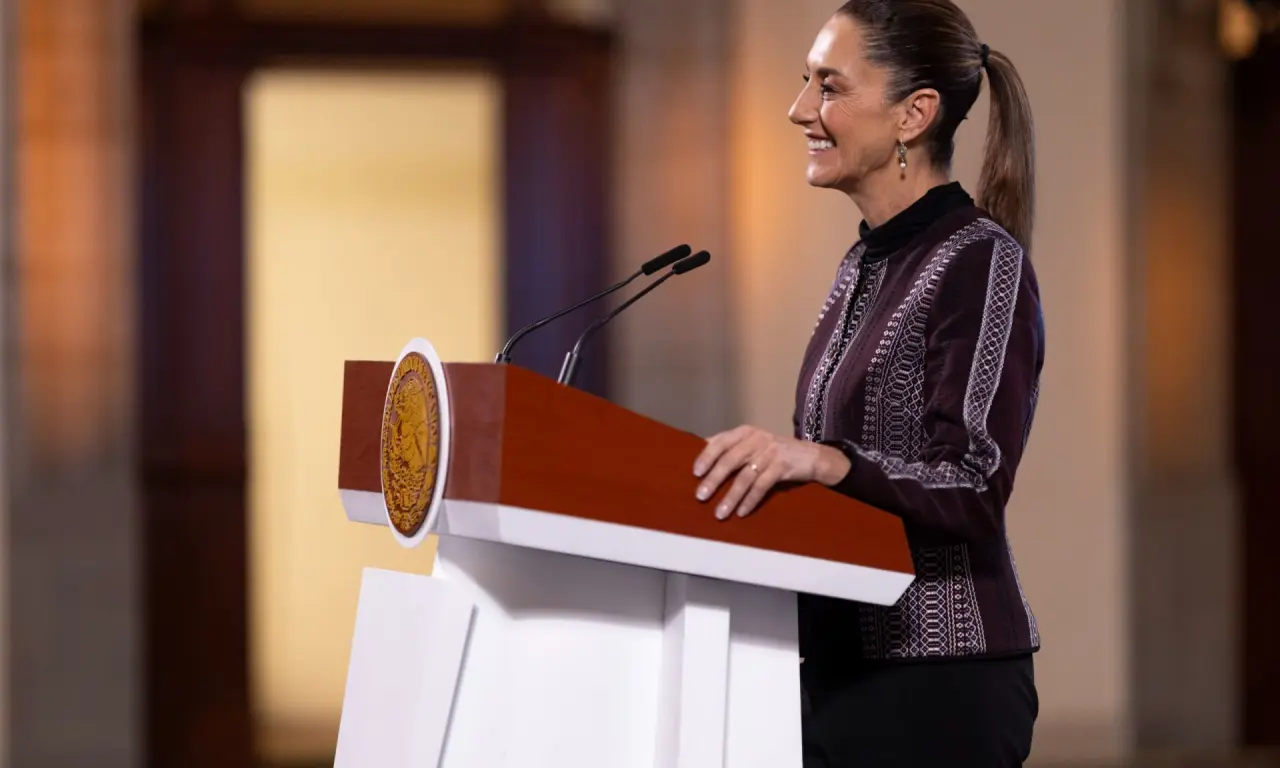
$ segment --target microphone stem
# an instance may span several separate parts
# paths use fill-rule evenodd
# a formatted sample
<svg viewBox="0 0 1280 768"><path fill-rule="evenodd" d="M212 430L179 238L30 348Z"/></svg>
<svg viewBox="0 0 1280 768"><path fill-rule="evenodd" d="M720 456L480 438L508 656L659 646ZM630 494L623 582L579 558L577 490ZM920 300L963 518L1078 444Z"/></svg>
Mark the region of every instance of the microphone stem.
<svg viewBox="0 0 1280 768"><path fill-rule="evenodd" d="M567 354L557 382L570 387L576 372L578 359L584 343L601 328L623 311L676 274L677 273L669 271L645 287L605 316L592 323L581 335L575 344L571 352Z"/></svg>
<svg viewBox="0 0 1280 768"><path fill-rule="evenodd" d="M529 333L571 312L581 308L626 286L643 274L642 270L580 302L526 326L522 328L513 335L495 357L495 363L500 364L510 363L510 353L516 343Z"/></svg>

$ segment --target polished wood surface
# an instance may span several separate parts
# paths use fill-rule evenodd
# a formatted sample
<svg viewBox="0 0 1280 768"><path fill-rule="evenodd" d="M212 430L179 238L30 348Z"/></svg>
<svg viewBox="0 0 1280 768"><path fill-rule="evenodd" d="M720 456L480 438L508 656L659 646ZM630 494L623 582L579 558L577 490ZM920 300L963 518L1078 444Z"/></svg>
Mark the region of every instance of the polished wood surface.
<svg viewBox="0 0 1280 768"><path fill-rule="evenodd" d="M691 468L705 440L626 410L608 401L518 367L483 364L445 364L451 409L453 446L445 491L445 498L504 504L827 560L909 573L913 570L901 519L817 485L795 486L773 494L756 513L744 519L715 520L714 502L700 503L693 497L697 483ZM380 492L378 448L382 407L393 364L386 362L350 362L346 365L338 478L342 489Z"/></svg>

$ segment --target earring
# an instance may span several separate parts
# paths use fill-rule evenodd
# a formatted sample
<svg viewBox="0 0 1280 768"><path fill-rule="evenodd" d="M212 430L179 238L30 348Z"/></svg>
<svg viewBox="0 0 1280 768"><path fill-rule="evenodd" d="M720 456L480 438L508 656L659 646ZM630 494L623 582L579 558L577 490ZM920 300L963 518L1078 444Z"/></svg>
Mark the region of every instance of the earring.
<svg viewBox="0 0 1280 768"><path fill-rule="evenodd" d="M907 167L907 148L904 142L900 141L898 142L897 153L898 151L900 169L905 170Z"/></svg>

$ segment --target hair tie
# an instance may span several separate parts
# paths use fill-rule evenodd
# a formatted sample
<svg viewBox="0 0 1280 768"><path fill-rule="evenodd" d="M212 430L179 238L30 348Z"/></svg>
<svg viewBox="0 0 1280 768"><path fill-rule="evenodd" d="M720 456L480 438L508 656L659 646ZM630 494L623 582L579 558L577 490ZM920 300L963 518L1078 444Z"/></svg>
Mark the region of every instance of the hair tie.
<svg viewBox="0 0 1280 768"><path fill-rule="evenodd" d="M981 47L980 55L981 67L984 70L988 68L989 62L990 47L984 43Z"/></svg>

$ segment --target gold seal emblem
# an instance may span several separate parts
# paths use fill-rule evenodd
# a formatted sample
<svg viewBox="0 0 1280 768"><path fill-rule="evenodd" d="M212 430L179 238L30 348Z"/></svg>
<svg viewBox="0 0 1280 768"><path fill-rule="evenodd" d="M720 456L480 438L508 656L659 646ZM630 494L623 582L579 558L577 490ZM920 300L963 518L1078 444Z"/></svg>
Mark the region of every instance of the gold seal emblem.
<svg viewBox="0 0 1280 768"><path fill-rule="evenodd" d="M436 379L428 360L419 352L409 352L403 356L393 373L384 407L381 440L381 471L384 500L392 526L404 537L413 537L425 521L439 478L441 447L441 411Z"/></svg>

